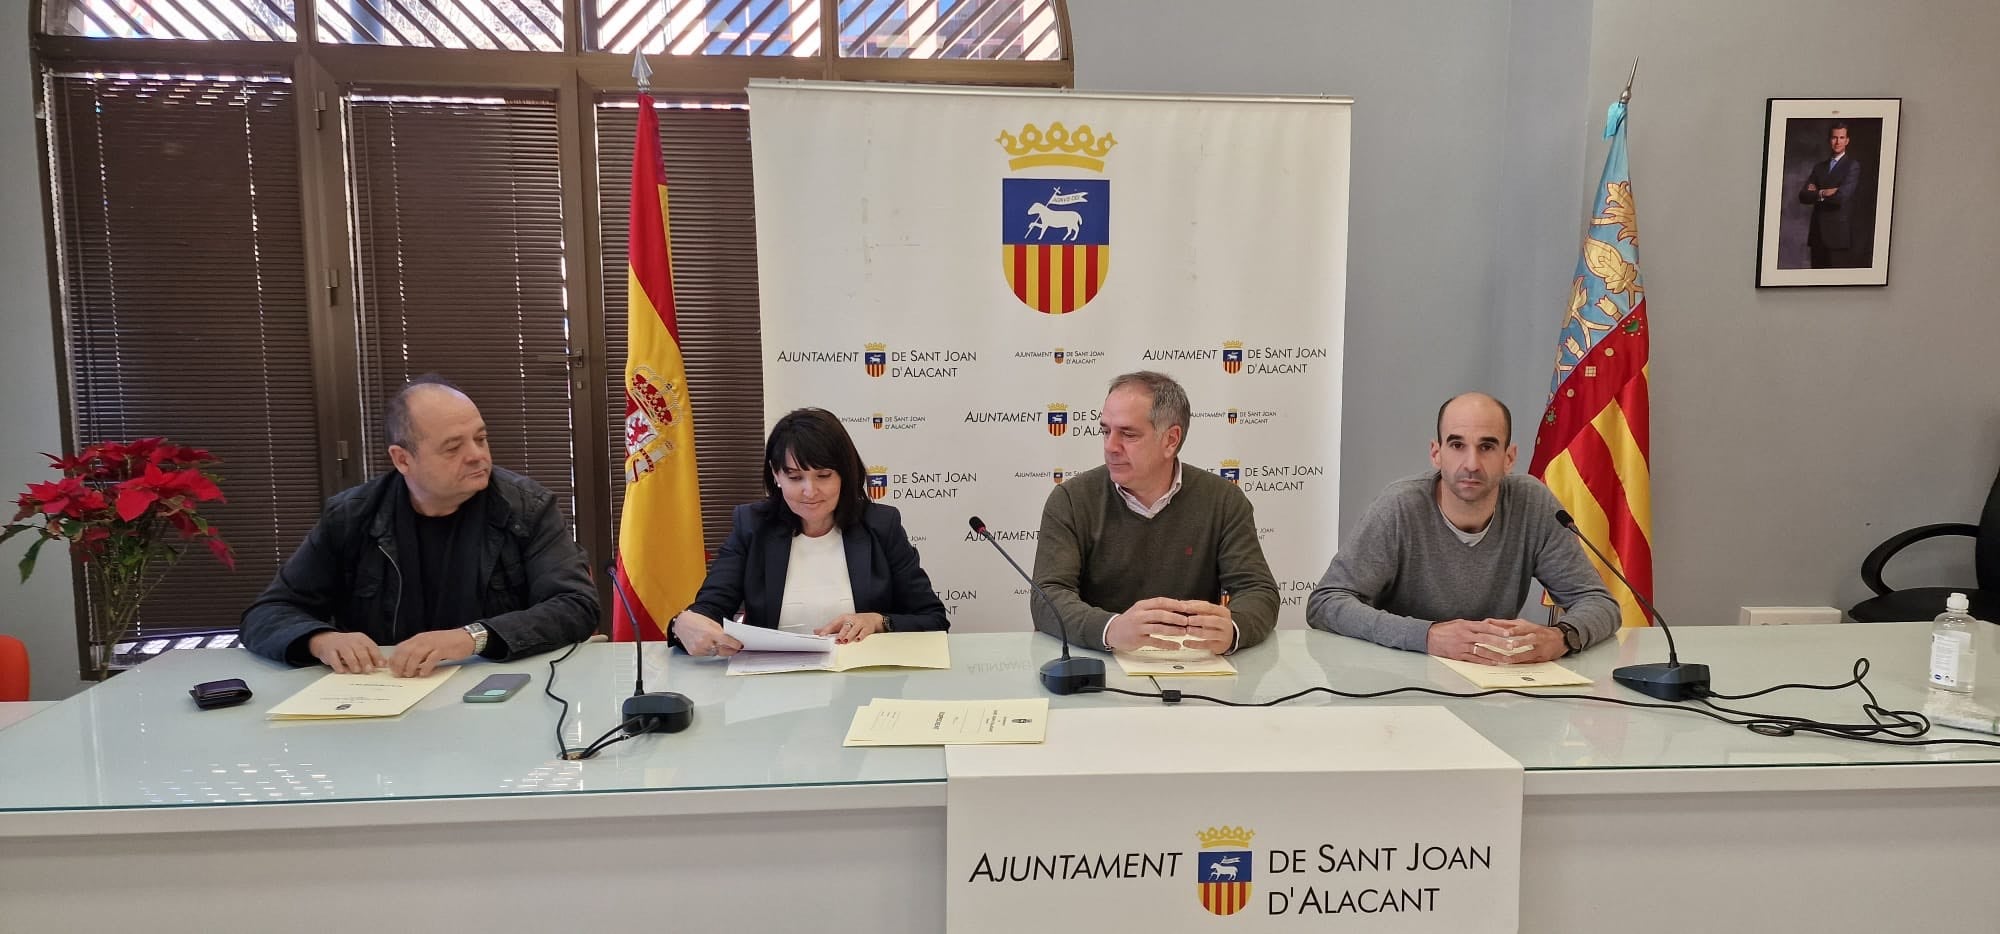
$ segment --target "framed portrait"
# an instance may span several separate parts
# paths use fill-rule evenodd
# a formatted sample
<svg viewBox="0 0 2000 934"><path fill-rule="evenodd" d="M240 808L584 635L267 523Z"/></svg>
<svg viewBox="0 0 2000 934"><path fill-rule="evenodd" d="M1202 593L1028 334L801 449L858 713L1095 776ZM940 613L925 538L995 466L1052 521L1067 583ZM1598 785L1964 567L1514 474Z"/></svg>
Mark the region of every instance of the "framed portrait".
<svg viewBox="0 0 2000 934"><path fill-rule="evenodd" d="M1895 171L1901 99L1775 99L1768 99L1757 283L1758 287L1887 285Z"/></svg>

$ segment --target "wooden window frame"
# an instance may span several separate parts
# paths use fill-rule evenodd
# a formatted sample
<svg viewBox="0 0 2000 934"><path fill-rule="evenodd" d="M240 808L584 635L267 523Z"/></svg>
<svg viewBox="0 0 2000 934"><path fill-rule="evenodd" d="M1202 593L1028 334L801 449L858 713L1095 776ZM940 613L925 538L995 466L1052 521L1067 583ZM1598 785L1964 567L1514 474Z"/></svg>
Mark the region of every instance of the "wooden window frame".
<svg viewBox="0 0 2000 934"><path fill-rule="evenodd" d="M586 355L575 385L577 535L596 566L609 560L618 516L610 515L608 440L614 427L597 399L607 370L603 291L621 285L604 283L597 271L603 254L594 111L600 98L633 91L631 55L583 51L583 0L565 0L563 52L433 49L321 43L311 1L300 2L295 42L205 41L74 37L41 33L46 0L34 0L28 12L38 112L47 113L40 76L47 70L160 68L183 73L220 73L256 69L290 74L298 108L299 166L317 419L321 430L317 460L323 497L362 482L360 446L377 443L379 427L361 424L351 224L345 187L341 100L350 87L530 90L553 93L557 99L565 244L570 244L565 290L577 350ZM742 98L754 78L1063 88L1074 84L1070 23L1065 0L1053 0L1060 57L1047 61L851 58L840 55L838 0L819 0L822 35L817 56L648 55L655 98ZM64 451L73 453L76 430L55 242L49 241L50 299ZM79 574L76 626L79 670L89 670L89 643ZM44 229L53 232L55 211L47 161L43 159ZM599 575L602 604L610 606L609 582ZM43 120L38 141L46 153L50 140Z"/></svg>

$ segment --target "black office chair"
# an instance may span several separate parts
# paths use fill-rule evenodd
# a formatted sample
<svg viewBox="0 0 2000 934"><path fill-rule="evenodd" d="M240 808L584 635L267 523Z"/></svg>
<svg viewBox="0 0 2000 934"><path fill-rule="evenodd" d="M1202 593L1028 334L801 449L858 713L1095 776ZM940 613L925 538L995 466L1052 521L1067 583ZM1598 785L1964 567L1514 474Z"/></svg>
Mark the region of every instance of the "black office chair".
<svg viewBox="0 0 2000 934"><path fill-rule="evenodd" d="M1877 596L1853 606L1848 613L1857 622L1928 621L1944 611L1947 596L1955 591L1967 594L1972 616L1990 622L2000 622L2000 475L1996 475L1994 484L1985 503L1979 524L1945 523L1917 527L1895 535L1874 549L1865 559L1860 570L1864 582ZM1891 558L1907 546L1927 539L1954 535L1974 538L1976 587L1933 587L1893 590L1883 582L1882 571Z"/></svg>

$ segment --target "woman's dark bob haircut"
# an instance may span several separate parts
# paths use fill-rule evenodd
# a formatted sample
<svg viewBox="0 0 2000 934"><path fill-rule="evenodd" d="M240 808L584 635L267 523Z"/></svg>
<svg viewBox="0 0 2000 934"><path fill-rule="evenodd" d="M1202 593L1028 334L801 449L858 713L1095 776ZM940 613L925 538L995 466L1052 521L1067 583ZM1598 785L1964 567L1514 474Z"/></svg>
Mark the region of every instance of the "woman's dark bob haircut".
<svg viewBox="0 0 2000 934"><path fill-rule="evenodd" d="M868 502L865 473L861 458L851 438L836 416L824 409L807 407L795 410L782 417L772 429L766 444L764 483L770 503L770 514L781 519L796 533L802 531L802 522L786 503L775 478L791 464L801 469L831 469L840 477L841 488L833 519L838 528L850 529L860 522Z"/></svg>

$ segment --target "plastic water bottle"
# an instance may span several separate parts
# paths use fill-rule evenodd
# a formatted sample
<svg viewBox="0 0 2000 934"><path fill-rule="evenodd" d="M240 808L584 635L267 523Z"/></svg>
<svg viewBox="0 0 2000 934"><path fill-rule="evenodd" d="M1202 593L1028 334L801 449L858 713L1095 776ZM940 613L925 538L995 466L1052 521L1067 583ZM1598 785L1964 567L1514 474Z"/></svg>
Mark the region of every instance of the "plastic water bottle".
<svg viewBox="0 0 2000 934"><path fill-rule="evenodd" d="M1975 638L1977 622L1969 613L1969 602L1963 593L1951 593L1947 599L1946 612L1936 617L1933 625L1929 685L1932 689L1964 694L1973 693L1975 683Z"/></svg>

